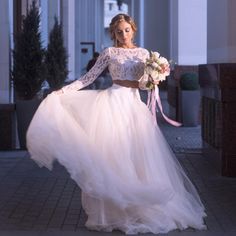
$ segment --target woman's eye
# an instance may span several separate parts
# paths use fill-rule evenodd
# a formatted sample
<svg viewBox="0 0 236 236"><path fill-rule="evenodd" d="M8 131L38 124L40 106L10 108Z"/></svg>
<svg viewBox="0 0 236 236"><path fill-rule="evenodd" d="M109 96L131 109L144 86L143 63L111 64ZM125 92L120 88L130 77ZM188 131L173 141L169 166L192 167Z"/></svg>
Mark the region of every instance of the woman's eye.
<svg viewBox="0 0 236 236"><path fill-rule="evenodd" d="M124 30L126 33L130 32L130 29L128 28ZM123 31L117 31L117 34L122 34Z"/></svg>

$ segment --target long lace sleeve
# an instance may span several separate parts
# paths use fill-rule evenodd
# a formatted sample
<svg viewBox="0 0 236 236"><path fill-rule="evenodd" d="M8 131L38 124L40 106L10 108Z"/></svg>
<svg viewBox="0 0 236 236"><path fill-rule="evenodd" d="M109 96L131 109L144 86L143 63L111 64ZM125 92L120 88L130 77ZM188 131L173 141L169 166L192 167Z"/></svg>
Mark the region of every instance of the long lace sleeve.
<svg viewBox="0 0 236 236"><path fill-rule="evenodd" d="M62 88L63 92L67 91L68 90L78 90L83 88L92 83L104 70L108 65L110 60L110 57L109 48L106 48L106 49L102 51L97 60L94 66L85 74L75 81L70 84L65 86Z"/></svg>
<svg viewBox="0 0 236 236"><path fill-rule="evenodd" d="M142 90L148 90L147 85L147 84L149 80L149 76L147 74L143 74L141 78L137 81L139 81L139 88Z"/></svg>

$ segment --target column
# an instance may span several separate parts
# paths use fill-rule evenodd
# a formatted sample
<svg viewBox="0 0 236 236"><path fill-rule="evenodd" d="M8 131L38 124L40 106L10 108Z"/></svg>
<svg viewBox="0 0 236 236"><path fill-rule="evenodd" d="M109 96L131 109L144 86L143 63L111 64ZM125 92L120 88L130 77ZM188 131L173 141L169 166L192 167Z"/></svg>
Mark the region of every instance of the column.
<svg viewBox="0 0 236 236"><path fill-rule="evenodd" d="M103 1L99 0L61 0L61 5L62 13L61 18L63 23L63 27L65 43L69 56L68 60L69 74L69 80L73 80L81 76L81 74L85 72L85 65L91 58L94 50L101 52L103 45L103 34L104 30L103 17Z"/></svg>
<svg viewBox="0 0 236 236"><path fill-rule="evenodd" d="M40 13L41 22L40 26L41 30L41 39L43 47L46 48L48 44L48 32L49 34L48 29L48 1L46 0L41 0L40 3L39 11Z"/></svg>
<svg viewBox="0 0 236 236"><path fill-rule="evenodd" d="M143 13L144 20L142 28L145 30L143 30L144 38L144 47L150 50L155 51L159 51L159 52L162 56L169 57L169 11L169 5L168 1L158 0L147 0L149 1L144 1L144 15Z"/></svg>
<svg viewBox="0 0 236 236"><path fill-rule="evenodd" d="M131 16L133 17L138 27L138 31L135 38L135 42L138 46L143 47L144 47L144 19L145 7L144 0L132 0L130 5L128 5L129 9L129 13L130 11L132 14ZM131 11L130 9L131 7Z"/></svg>
<svg viewBox="0 0 236 236"><path fill-rule="evenodd" d="M97 51L101 51L99 50L103 49L103 40L104 34L103 36L104 28L104 4L100 1L96 0L94 4L95 6L94 12L95 12L94 18L95 24L95 33L94 37L95 45L95 50Z"/></svg>
<svg viewBox="0 0 236 236"><path fill-rule="evenodd" d="M100 0L78 0L75 4L76 17L75 18L75 78L78 78L82 74L86 72L86 66L88 61L92 58L93 54L93 50L100 52L103 48L104 21L104 2Z"/></svg>
<svg viewBox="0 0 236 236"><path fill-rule="evenodd" d="M1 70L0 77L0 103L9 103L10 101L10 49L10 33L9 12L9 1L7 0L1 0L0 3L0 55L0 72Z"/></svg>
<svg viewBox="0 0 236 236"><path fill-rule="evenodd" d="M21 0L22 14L22 15L26 15L27 11L28 8L29 10L34 0ZM40 0L36 0L36 6L40 7L39 6Z"/></svg>
<svg viewBox="0 0 236 236"><path fill-rule="evenodd" d="M68 55L68 68L69 72L68 79L70 80L74 80L75 78L75 29L75 4L75 0L69 0L71 1L63 0L61 2L62 15L61 17L63 26L64 40Z"/></svg>
<svg viewBox="0 0 236 236"><path fill-rule="evenodd" d="M193 65L202 64L206 63L207 47L207 0L170 0L170 50L170 54L172 59L180 65Z"/></svg>
<svg viewBox="0 0 236 236"><path fill-rule="evenodd" d="M236 7L236 2L233 0L221 1L223 0L208 0L208 25L207 29L208 33L208 59L207 57L209 63L219 63L236 62L236 32L235 23L236 17L235 13Z"/></svg>
<svg viewBox="0 0 236 236"><path fill-rule="evenodd" d="M50 32L54 25L54 17L56 16L60 22L60 0L51 0L49 1L48 2L48 13L47 17L48 25L48 32Z"/></svg>
<svg viewBox="0 0 236 236"><path fill-rule="evenodd" d="M235 24L236 20L236 16L235 12L236 8L236 2L233 0L229 0L228 3L228 33L229 31L228 43L229 47L228 48L228 62L236 62L236 29Z"/></svg>

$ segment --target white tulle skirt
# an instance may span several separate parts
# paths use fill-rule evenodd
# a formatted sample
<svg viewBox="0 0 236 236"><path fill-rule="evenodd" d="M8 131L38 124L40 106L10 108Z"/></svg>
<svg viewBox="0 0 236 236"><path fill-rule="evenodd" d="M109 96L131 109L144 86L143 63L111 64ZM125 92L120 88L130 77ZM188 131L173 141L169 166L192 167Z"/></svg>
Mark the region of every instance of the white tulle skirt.
<svg viewBox="0 0 236 236"><path fill-rule="evenodd" d="M82 189L82 205L88 217L86 225L89 229L105 231L120 230L128 234L132 234L149 232L156 233L165 233L171 230L188 228L205 229L203 218L205 214L203 206L197 192L179 164L158 127L154 125L152 117L146 105L141 101L138 90L114 85L106 90L95 90L69 91L63 95L50 94L40 105L29 127L27 135L27 146L32 158L40 165L51 169L55 159L66 167L71 176Z"/></svg>

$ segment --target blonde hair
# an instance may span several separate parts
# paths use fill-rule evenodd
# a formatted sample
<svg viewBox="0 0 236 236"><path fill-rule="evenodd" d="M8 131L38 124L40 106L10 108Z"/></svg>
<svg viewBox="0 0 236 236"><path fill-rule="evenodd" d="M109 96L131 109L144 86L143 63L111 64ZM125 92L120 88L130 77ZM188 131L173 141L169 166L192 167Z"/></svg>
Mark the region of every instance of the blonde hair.
<svg viewBox="0 0 236 236"><path fill-rule="evenodd" d="M126 22L131 25L132 30L133 30L135 36L136 30L137 32L137 27L135 22L134 21L129 15L123 14L119 14L114 17L113 17L109 26L109 30L110 32L111 38L116 46L117 42L117 39L116 38L115 31L119 23L123 21Z"/></svg>

